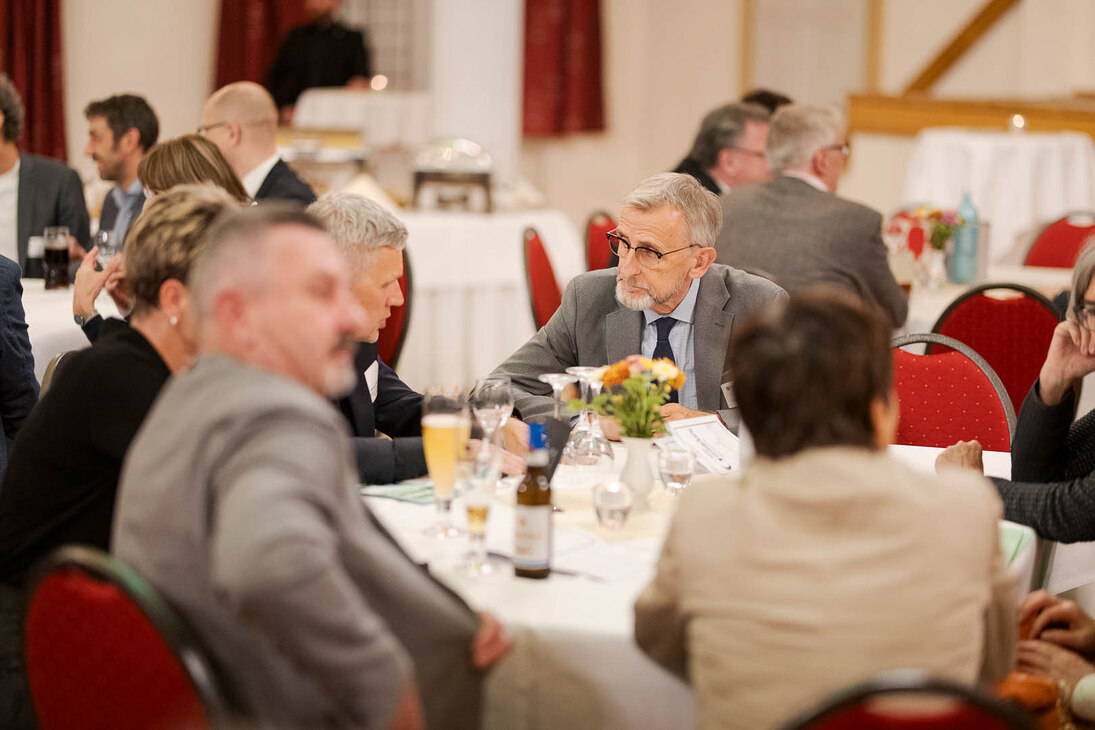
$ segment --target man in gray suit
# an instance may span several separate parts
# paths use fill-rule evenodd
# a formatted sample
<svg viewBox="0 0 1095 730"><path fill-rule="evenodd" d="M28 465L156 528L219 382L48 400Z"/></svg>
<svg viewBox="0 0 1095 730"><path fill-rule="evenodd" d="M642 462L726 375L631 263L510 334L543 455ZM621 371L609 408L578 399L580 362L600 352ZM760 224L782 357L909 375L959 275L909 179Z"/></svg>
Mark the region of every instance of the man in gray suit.
<svg viewBox="0 0 1095 730"><path fill-rule="evenodd" d="M282 727L421 728L423 710L428 728L478 728L483 674L506 650L510 642L492 616L478 615L409 560L360 500L347 426L327 399L344 395L355 386L354 339L366 317L350 292L346 264L318 220L303 211L277 203L238 211L217 224L193 268L189 282L200 352L195 367L167 384L129 450L120 483L112 543L116 553L163 591L195 626L249 716Z"/></svg>
<svg viewBox="0 0 1095 730"><path fill-rule="evenodd" d="M620 258L619 268L582 273L568 285L560 308L540 331L494 371L509 376L514 384L517 410L526 421L546 417L552 409L551 389L537 379L540 374L562 372L569 366L602 366L636 353L649 357L671 357L687 378L677 401L663 405L663 418L685 418L717 411L727 425L736 429L736 410L727 405L721 388L728 342L737 316L787 294L772 282L713 262L720 217L718 198L688 174L663 173L645 180L624 199L617 229L609 234L611 246Z"/></svg>
<svg viewBox="0 0 1095 730"><path fill-rule="evenodd" d="M723 198L723 226L716 245L718 262L769 276L789 292L811 285L826 284L849 290L881 308L895 328L904 323L907 315L908 300L889 269L886 250L881 238L882 216L872 209L834 195L849 152L843 121L838 113L831 109L791 104L780 109L773 115L766 147L768 165L775 178L770 182L741 187Z"/></svg>

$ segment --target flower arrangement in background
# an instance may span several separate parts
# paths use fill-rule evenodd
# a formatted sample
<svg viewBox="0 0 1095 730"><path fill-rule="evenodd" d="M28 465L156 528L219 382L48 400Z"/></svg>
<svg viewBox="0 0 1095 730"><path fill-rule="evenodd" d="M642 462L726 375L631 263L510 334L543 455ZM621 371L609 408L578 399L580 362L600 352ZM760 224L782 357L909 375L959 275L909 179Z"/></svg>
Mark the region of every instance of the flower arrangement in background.
<svg viewBox="0 0 1095 730"><path fill-rule="evenodd" d="M603 368L595 377L599 378L606 390L591 401L591 408L599 414L614 417L619 421L622 435L630 437L650 438L659 433L664 433L665 429L660 410L672 391L683 386L686 376L671 360L665 359L654 360L637 355L633 355ZM576 399L570 402L570 408L581 408L581 400Z"/></svg>
<svg viewBox="0 0 1095 730"><path fill-rule="evenodd" d="M963 224L963 220L954 211L947 211L921 206L914 211L914 217L920 220L922 225L928 233L928 243L935 249L940 251L944 250L948 241L953 237L956 230Z"/></svg>

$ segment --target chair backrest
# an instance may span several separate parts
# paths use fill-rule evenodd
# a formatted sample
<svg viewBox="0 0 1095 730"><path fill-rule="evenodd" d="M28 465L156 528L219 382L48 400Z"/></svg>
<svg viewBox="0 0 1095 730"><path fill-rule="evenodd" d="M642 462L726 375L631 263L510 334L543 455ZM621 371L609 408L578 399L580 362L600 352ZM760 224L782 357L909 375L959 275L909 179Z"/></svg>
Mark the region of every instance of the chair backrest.
<svg viewBox="0 0 1095 730"><path fill-rule="evenodd" d="M1061 268L1072 268L1085 244L1095 233L1095 212L1073 212L1049 224L1038 234L1027 253L1024 264L1030 266Z"/></svg>
<svg viewBox="0 0 1095 730"><path fill-rule="evenodd" d="M962 341L985 359L1002 381L1016 413L1037 378L1061 315L1054 304L1042 294L1023 285L1010 283L996 283L973 287L957 297L942 313L931 331ZM985 293L996 290L1015 292L1020 295L998 299ZM936 352L930 345L927 351Z"/></svg>
<svg viewBox="0 0 1095 730"><path fill-rule="evenodd" d="M542 328L560 306L562 294L553 271L551 263L539 233L533 228L526 228L523 237L524 259L526 276L533 319L537 328Z"/></svg>
<svg viewBox="0 0 1095 730"><path fill-rule="evenodd" d="M982 691L953 682L932 678L919 671L901 670L887 673L879 677L836 694L783 726L783 730L1034 730L1035 726L1022 710Z"/></svg>
<svg viewBox="0 0 1095 730"><path fill-rule="evenodd" d="M187 730L213 728L227 716L226 706L211 668L188 628L160 595L142 578L114 558L91 548L70 546L57 550L35 568L28 595L24 624L26 670L31 697L41 730L125 730L177 728Z"/></svg>
<svg viewBox="0 0 1095 730"><path fill-rule="evenodd" d="M67 355L69 351L62 351L51 358L43 374L40 390L40 396L44 395L51 385L54 378L63 358Z"/></svg>
<svg viewBox="0 0 1095 730"><path fill-rule="evenodd" d="M1009 451L1015 420L1015 414L1006 390L993 370L979 355L966 345L954 339L937 334L913 334L894 339L894 383L900 406L898 430L895 443L923 446L946 447L960 440L977 439L986 450ZM950 350L922 355L914 355L899 348L918 343L941 345Z"/></svg>
<svg viewBox="0 0 1095 730"><path fill-rule="evenodd" d="M618 262L610 247L606 234L616 228L616 222L609 214L603 211L595 211L589 218L586 228L586 258L587 270L591 271L615 266Z"/></svg>
<svg viewBox="0 0 1095 730"><path fill-rule="evenodd" d="M397 307L393 307L385 327L380 331L379 338L377 342L380 359L393 369L395 369L405 343L411 315L413 281L410 257L408 251L403 249L403 273L399 280L399 285L403 295L404 303Z"/></svg>

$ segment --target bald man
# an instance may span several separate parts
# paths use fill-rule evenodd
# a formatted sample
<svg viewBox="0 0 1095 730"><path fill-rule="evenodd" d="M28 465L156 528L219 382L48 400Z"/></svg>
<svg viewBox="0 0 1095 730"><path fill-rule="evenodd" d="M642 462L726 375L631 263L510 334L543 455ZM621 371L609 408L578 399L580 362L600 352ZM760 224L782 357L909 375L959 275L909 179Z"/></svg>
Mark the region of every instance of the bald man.
<svg viewBox="0 0 1095 730"><path fill-rule="evenodd" d="M212 94L203 107L201 124L197 130L219 148L240 178L248 194L257 201L275 199L292 200L307 205L317 200L314 191L277 155L276 142L278 111L270 94L261 85L251 82L237 82L223 87Z"/></svg>

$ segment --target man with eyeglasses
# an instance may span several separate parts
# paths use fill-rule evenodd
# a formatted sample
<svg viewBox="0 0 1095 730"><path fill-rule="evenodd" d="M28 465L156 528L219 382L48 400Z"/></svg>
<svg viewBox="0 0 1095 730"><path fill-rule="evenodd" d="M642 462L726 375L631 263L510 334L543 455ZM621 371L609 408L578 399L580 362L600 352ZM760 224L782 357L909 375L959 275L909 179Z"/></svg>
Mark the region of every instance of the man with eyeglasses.
<svg viewBox="0 0 1095 730"><path fill-rule="evenodd" d="M769 180L770 176L765 160L765 144L769 128L769 112L759 105L739 102L724 105L711 111L704 117L689 154L682 160L674 171L692 175L707 189L719 196L739 185Z"/></svg>
<svg viewBox="0 0 1095 730"><path fill-rule="evenodd" d="M871 208L840 198L834 193L850 152L842 117L834 109L793 104L782 107L773 115L766 145L767 164L774 177L772 181L736 189L733 195L723 197L723 227L716 246L718 262L768 276L790 293L810 286L827 285L844 289L881 308L894 328L902 325L907 317L908 303L906 294L896 282L888 265L887 251L881 237L882 216Z"/></svg>
<svg viewBox="0 0 1095 730"><path fill-rule="evenodd" d="M241 180L248 194L256 201L275 199L295 201L307 205L317 200L314 191L277 155L276 142L278 111L269 92L259 84L245 81L229 84L213 93L203 107L201 124L196 131L205 136L218 147Z"/></svg>
<svg viewBox="0 0 1095 730"><path fill-rule="evenodd" d="M715 262L714 242L720 225L719 199L687 174L663 173L645 180L625 197L617 229L609 234L610 244L620 258L619 267L588 272L573 279L567 288L560 307L545 326L494 372L510 376L515 390L515 406L523 419L537 421L551 414L551 389L537 379L540 374L563 372L569 366L602 366L634 354L672 359L687 377L678 399L663 406L663 416L670 420L716 412L730 428L737 429L737 411L722 393L728 340L740 315L787 295L777 284Z"/></svg>

